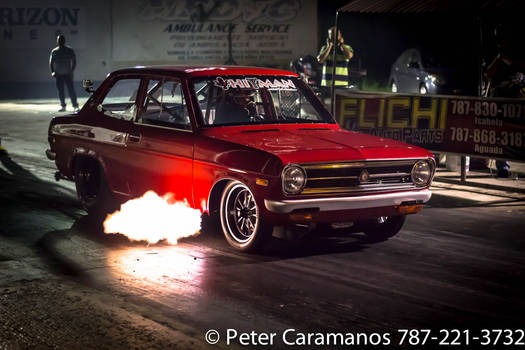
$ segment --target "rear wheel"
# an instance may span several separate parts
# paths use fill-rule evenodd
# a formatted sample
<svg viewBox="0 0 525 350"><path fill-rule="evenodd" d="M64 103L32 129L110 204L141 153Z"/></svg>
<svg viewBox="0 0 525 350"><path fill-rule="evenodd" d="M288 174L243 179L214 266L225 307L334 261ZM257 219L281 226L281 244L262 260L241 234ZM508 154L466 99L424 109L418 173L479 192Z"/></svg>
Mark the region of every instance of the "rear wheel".
<svg viewBox="0 0 525 350"><path fill-rule="evenodd" d="M74 176L77 194L80 201L85 210L90 214L95 215L104 215L113 210L116 209L116 203L110 191L102 168L98 162L93 159L86 158L75 161Z"/></svg>
<svg viewBox="0 0 525 350"><path fill-rule="evenodd" d="M242 251L254 251L262 247L264 241L271 233L272 229L272 225L265 224L261 218L259 209L252 193L248 187L241 182L237 181L232 181L225 188L221 199L220 208L220 219L223 232L229 244L235 248Z"/></svg>
<svg viewBox="0 0 525 350"><path fill-rule="evenodd" d="M376 241L381 241L386 240L395 235L400 231L405 221L406 217L404 214L399 216L384 216L368 220L359 221L357 224L360 231L364 232L371 240Z"/></svg>

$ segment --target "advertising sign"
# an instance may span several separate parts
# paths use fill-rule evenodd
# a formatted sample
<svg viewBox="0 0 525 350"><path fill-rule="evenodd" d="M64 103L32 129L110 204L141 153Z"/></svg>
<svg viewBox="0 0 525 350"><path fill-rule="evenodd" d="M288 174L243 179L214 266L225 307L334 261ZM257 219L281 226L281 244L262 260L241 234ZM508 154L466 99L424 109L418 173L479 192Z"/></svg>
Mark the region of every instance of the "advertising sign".
<svg viewBox="0 0 525 350"><path fill-rule="evenodd" d="M233 0L229 1L209 0L186 1L182 0L137 0L133 1L115 1L113 11L114 61L168 61L174 64L223 64L229 57L228 37L231 30L232 52L234 60L239 64L262 65L288 63L291 59L305 54L317 52L317 15L316 0Z"/></svg>
<svg viewBox="0 0 525 350"><path fill-rule="evenodd" d="M21 49L50 48L56 41L56 36L62 34L66 36L68 45L72 45L76 48L83 48L86 46L85 35L86 9L77 1L47 1L2 1L0 4L0 48L5 49Z"/></svg>
<svg viewBox="0 0 525 350"><path fill-rule="evenodd" d="M383 94L337 94L336 99L336 118L342 127L361 132L397 140L423 147L436 152L448 152L482 157L521 160L525 160L525 101L518 99L486 98L445 96L414 96Z"/></svg>

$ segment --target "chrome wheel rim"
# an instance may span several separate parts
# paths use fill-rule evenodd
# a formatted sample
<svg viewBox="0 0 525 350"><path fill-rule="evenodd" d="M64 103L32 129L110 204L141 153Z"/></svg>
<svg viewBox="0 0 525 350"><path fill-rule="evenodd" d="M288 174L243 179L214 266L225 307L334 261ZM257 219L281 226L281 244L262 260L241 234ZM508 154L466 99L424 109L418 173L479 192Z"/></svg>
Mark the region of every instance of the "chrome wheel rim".
<svg viewBox="0 0 525 350"><path fill-rule="evenodd" d="M251 240L257 230L259 222L259 212L253 195L249 189L242 184L235 184L229 191L225 200L225 212L223 213L228 232L231 238L240 243L245 243Z"/></svg>

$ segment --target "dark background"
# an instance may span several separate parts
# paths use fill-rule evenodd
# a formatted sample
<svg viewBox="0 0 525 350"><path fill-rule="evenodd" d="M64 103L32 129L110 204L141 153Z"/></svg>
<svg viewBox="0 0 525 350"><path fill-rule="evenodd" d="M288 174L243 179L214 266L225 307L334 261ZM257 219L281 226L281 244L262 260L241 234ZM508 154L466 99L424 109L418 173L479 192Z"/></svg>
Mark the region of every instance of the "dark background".
<svg viewBox="0 0 525 350"><path fill-rule="evenodd" d="M491 10L478 13L471 11L452 11L445 8L447 1L443 0L443 9L432 13L380 13L376 14L340 13L340 27L346 42L354 48L355 56L350 62L350 70L367 69L366 86L370 90L387 88L390 67L403 50L411 47L428 48L438 52L454 63L462 73L463 78L470 87L471 95L476 95L479 78L479 70L480 64L488 65L498 53L498 44L504 36L509 43L513 56L523 58L522 21L524 1L514 0L500 0L504 4L509 4L496 11ZM56 98L56 91L53 81L28 83L5 82L0 76L0 99L17 98ZM328 1L318 1L318 50L326 40L328 28L334 25L336 10L352 1L346 0ZM77 87L77 95L88 96L81 88ZM477 4L492 3L490 0L473 2ZM308 53L315 57L318 52ZM480 47L480 34L483 39ZM298 57L289 57L292 61ZM9 51L2 54L9 55ZM498 35L494 32L498 29Z"/></svg>
<svg viewBox="0 0 525 350"><path fill-rule="evenodd" d="M522 19L523 11L512 11L512 8L522 8L516 2L507 8L482 12L478 14L472 11L450 11L445 9L434 13L380 13L376 14L340 12L339 25L346 43L353 47L355 55L350 64L351 69L363 68L367 70L367 80L383 87L387 85L391 65L404 50L412 47L433 50L455 64L455 68L459 69L475 94L477 90L479 64L489 65L498 53L498 44L505 38L511 47L512 55L516 57L523 57ZM323 45L327 36L327 31L335 22L335 14L338 9L350 2L346 0L318 4L319 34L319 44ZM480 35L484 39L480 46Z"/></svg>

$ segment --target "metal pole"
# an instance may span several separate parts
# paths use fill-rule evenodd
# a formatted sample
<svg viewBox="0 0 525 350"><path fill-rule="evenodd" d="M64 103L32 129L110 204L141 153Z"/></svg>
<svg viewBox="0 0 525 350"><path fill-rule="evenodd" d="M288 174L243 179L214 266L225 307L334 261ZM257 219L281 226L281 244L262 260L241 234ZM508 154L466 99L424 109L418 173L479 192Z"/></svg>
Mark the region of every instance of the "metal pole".
<svg viewBox="0 0 525 350"><path fill-rule="evenodd" d="M462 155L461 158L461 182L466 182L466 156Z"/></svg>
<svg viewBox="0 0 525 350"><path fill-rule="evenodd" d="M227 65L237 65L237 62L234 60L232 50L232 36L233 22L230 22L228 34L228 47L229 57L225 63Z"/></svg>
<svg viewBox="0 0 525 350"><path fill-rule="evenodd" d="M338 28L338 21L339 11L336 12L335 25L335 32L336 33L332 32L332 46L333 50L332 61L332 69L331 92L331 106L332 114L336 119L335 114L335 84L336 62L336 45L338 34L339 29Z"/></svg>
<svg viewBox="0 0 525 350"><path fill-rule="evenodd" d="M477 19L479 23L479 29L478 56L478 96L483 96L482 92L483 76L483 65L482 67L483 59L483 24L481 16L478 16Z"/></svg>

